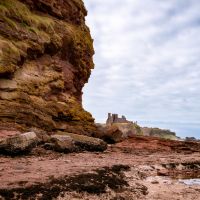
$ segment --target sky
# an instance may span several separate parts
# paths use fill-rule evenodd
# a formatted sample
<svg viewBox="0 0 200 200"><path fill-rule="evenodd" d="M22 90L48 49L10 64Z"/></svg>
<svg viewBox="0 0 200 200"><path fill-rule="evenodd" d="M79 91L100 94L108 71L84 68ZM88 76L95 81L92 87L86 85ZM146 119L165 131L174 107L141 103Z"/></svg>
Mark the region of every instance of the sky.
<svg viewBox="0 0 200 200"><path fill-rule="evenodd" d="M94 42L95 54L94 58L95 66L89 81L84 87L83 104L84 108L91 113L97 122L105 122L108 112L122 114L126 116L129 120L137 121L141 126L158 127L173 130L181 137L190 136L200 138L200 0L109 0L83 0L88 11L86 22L90 29Z"/></svg>

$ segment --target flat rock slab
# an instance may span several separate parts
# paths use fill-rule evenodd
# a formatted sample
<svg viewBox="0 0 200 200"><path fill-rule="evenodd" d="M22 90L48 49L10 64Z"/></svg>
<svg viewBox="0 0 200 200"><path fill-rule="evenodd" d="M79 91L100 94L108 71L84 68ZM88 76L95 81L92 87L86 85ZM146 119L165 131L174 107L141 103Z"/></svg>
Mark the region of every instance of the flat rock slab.
<svg viewBox="0 0 200 200"><path fill-rule="evenodd" d="M101 152L106 150L107 148L107 143L102 140L97 138L85 136L86 135L81 135L70 133L62 132L58 132L57 135L64 136L66 136L71 137L74 142L75 146L76 146L78 151L86 150L87 151L97 151Z"/></svg>

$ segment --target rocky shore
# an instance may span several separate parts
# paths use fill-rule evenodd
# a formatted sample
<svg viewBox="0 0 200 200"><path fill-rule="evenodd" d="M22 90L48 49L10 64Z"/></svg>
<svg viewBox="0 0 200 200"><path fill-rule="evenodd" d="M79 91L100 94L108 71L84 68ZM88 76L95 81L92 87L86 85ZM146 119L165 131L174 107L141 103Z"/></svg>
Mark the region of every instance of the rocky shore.
<svg viewBox="0 0 200 200"><path fill-rule="evenodd" d="M93 200L124 200L145 199L176 200L180 199L199 200L200 194L200 185L188 185L178 180L184 178L200 178L200 142L195 140L183 141L175 141L159 138L159 136L169 136L176 139L175 134L168 131L156 130L148 130L146 136L142 136L142 131L137 124L129 121L124 117L120 118L115 114L109 117L108 123L115 126L106 127L95 124L92 115L82 108L82 89L87 82L94 66L92 57L94 53L93 44L89 29L84 22L87 11L82 0L0 0L0 200L76 200L80 199Z"/></svg>
<svg viewBox="0 0 200 200"><path fill-rule="evenodd" d="M165 140L155 138L138 136L119 143L110 145L104 152L90 152L86 151L82 152L64 153L45 149L40 145L33 148L28 154L15 156L4 155L0 154L0 175L1 179L0 194L0 198L5 200L12 199L103 199L131 199L148 199L152 200L157 199L169 199L178 200L176 199L198 200L200 193L200 185L187 185L179 181L179 179L186 178L196 178L200 177L200 143L196 142L181 142Z"/></svg>

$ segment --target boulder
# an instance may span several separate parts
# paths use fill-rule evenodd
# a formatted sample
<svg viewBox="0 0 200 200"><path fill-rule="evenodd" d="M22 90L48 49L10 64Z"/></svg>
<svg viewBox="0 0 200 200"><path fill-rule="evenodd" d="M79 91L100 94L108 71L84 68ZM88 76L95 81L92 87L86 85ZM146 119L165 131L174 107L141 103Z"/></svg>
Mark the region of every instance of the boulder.
<svg viewBox="0 0 200 200"><path fill-rule="evenodd" d="M62 152L66 153L75 151L75 146L74 141L70 136L64 135L53 135L51 138L52 144L48 147L52 147L54 151Z"/></svg>
<svg viewBox="0 0 200 200"><path fill-rule="evenodd" d="M119 128L115 126L112 126L107 128L106 136L110 138L112 140L113 140L114 143L121 142L123 139L123 133Z"/></svg>
<svg viewBox="0 0 200 200"><path fill-rule="evenodd" d="M38 144L38 139L35 133L33 132L28 132L26 133L25 133L17 135L3 139L0 140L0 153L13 154L17 154L24 153L29 151Z"/></svg>
<svg viewBox="0 0 200 200"><path fill-rule="evenodd" d="M121 130L116 126L112 125L114 126L106 126L98 124L97 123L98 129L98 137L102 139L108 143L113 144L119 142L121 142L123 139L123 134Z"/></svg>
<svg viewBox="0 0 200 200"><path fill-rule="evenodd" d="M137 123L129 122L125 123L114 123L110 125L105 124L101 124L99 123L95 125L98 127L98 132L95 136L102 139L107 142L112 144L120 142L128 138L134 137L136 135L142 135L142 131L140 127Z"/></svg>
<svg viewBox="0 0 200 200"><path fill-rule="evenodd" d="M70 137L67 139L70 140L69 138L71 138L73 141L76 148L76 151L99 151L101 152L106 150L107 148L107 143L100 139L92 137L81 135L71 133L63 132L59 132L56 134L56 137L60 136L66 136ZM55 136L51 136L54 137L55 137Z"/></svg>

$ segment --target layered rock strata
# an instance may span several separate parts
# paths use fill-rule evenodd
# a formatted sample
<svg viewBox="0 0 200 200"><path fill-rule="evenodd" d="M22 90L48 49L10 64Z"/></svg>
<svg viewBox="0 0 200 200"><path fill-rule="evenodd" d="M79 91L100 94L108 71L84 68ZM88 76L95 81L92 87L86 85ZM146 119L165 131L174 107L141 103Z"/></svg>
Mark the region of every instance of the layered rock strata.
<svg viewBox="0 0 200 200"><path fill-rule="evenodd" d="M1 0L0 3L0 125L1 129L27 131L30 127L34 127L49 131L61 130L90 135L96 130L92 116L82 108L82 89L85 83L87 82L94 64L92 58L94 53L93 44L88 27L85 24L85 17L87 13L82 0Z"/></svg>

